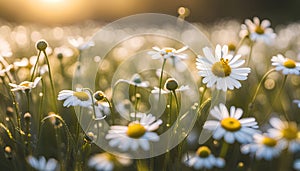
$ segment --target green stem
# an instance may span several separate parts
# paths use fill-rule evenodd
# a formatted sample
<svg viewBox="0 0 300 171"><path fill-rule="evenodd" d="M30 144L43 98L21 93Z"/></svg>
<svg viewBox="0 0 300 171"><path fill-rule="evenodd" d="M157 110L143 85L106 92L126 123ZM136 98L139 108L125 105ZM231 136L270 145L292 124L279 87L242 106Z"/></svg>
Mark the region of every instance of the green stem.
<svg viewBox="0 0 300 171"><path fill-rule="evenodd" d="M38 133L39 131L40 133L41 122L43 107L44 105L43 104L45 92L45 87L43 78L41 79L42 87L42 95L40 101L39 107L38 120L38 124L39 122L38 127ZM40 135L39 133L37 134Z"/></svg>
<svg viewBox="0 0 300 171"><path fill-rule="evenodd" d="M250 46L250 50L247 62L246 66L249 66L250 64L251 59L252 55L253 47L254 43L251 43Z"/></svg>
<svg viewBox="0 0 300 171"><path fill-rule="evenodd" d="M179 113L179 104L176 92L175 90L171 91L173 92L176 103L177 113L177 117Z"/></svg>
<svg viewBox="0 0 300 171"><path fill-rule="evenodd" d="M113 109L111 102L107 99L107 97L104 98L104 99L109 105L110 110L112 118L112 124L116 123L115 122L115 117Z"/></svg>
<svg viewBox="0 0 300 171"><path fill-rule="evenodd" d="M275 102L279 99L278 98L281 94L284 87L286 83L287 77L289 75L285 75L282 83L278 93L277 94L274 99L272 103L271 104L270 111L268 111L264 119L262 120L265 121L269 116L271 111L274 106ZM288 119L287 115L286 114L286 119Z"/></svg>
<svg viewBox="0 0 300 171"><path fill-rule="evenodd" d="M136 121L136 117L138 105L137 92L137 87L135 84L134 89L135 103L134 117L135 122Z"/></svg>
<svg viewBox="0 0 300 171"><path fill-rule="evenodd" d="M243 43L246 37L245 35L239 42L236 47L235 51L235 55L236 54Z"/></svg>
<svg viewBox="0 0 300 171"><path fill-rule="evenodd" d="M207 87L205 86L201 96L200 97L199 101L199 105L200 107L202 103L206 92L207 91Z"/></svg>
<svg viewBox="0 0 300 171"><path fill-rule="evenodd" d="M265 73L265 74L260 81L255 91L254 96L253 96L251 101L248 106L248 113L247 111L248 115L249 115L253 108L254 102L262 85L265 80L269 75L271 73L277 69L274 68L272 69Z"/></svg>
<svg viewBox="0 0 300 171"><path fill-rule="evenodd" d="M166 59L164 59L163 62L160 76L159 83L159 98L160 100L161 93L162 85L163 71L166 63Z"/></svg>
<svg viewBox="0 0 300 171"><path fill-rule="evenodd" d="M58 111L56 103L56 95L55 91L54 84L52 77L50 64L49 61L48 56L45 50L43 50L44 55L47 63L49 75L50 82L51 86L52 94L53 103L55 107L54 106L55 112L56 114Z"/></svg>
<svg viewBox="0 0 300 171"><path fill-rule="evenodd" d="M38 64L41 53L41 51L39 51L38 54L36 62L34 66L30 80L32 83L36 69L37 65Z"/></svg>
<svg viewBox="0 0 300 171"><path fill-rule="evenodd" d="M26 90L25 94L26 92L27 104L27 112L30 112L30 94L28 90Z"/></svg>
<svg viewBox="0 0 300 171"><path fill-rule="evenodd" d="M223 142L220 154L219 156L223 158L225 158L226 155L229 147L229 144L227 142L223 141Z"/></svg>

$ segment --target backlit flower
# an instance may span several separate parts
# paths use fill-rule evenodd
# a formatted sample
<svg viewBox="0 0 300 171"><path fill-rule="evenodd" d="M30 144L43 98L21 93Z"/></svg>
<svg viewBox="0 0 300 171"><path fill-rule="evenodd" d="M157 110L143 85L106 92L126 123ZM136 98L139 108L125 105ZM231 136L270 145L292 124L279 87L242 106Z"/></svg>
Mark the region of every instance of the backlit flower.
<svg viewBox="0 0 300 171"><path fill-rule="evenodd" d="M213 117L217 119L217 121L215 120L210 120L206 121L203 127L203 128L208 130L213 131L213 138L219 140L222 138L228 143L232 144L236 141L243 144L248 143L252 141L252 136L253 134L258 132L259 131L254 128L258 128L258 127L257 123L253 117L247 118L241 118L243 113L242 109L238 108L235 108L233 105L230 109L230 114L229 112L224 104L220 103L219 106L215 106L210 112L210 113Z"/></svg>
<svg viewBox="0 0 300 171"><path fill-rule="evenodd" d="M28 81L24 81L19 84L19 85L11 83L8 83L10 84L8 85L12 87L11 91L17 91L21 90L24 94L25 92L25 90L29 90L30 91L37 86L37 85L42 78L43 77L36 77L34 81L32 82Z"/></svg>
<svg viewBox="0 0 300 171"><path fill-rule="evenodd" d="M89 159L88 164L89 167L93 168L98 171L112 171L115 167L116 166L120 165L123 166L127 166L131 164L132 163L131 159L127 158L120 157L106 152L102 153L94 155Z"/></svg>
<svg viewBox="0 0 300 171"><path fill-rule="evenodd" d="M269 134L277 139L287 147L290 152L296 152L300 151L300 132L298 131L297 124L294 122L281 121L280 119L276 118L271 118L269 122L273 128L270 128L268 131Z"/></svg>
<svg viewBox="0 0 300 171"><path fill-rule="evenodd" d="M246 19L245 21L245 25L242 25L242 29L240 35L243 36L249 36L252 41L262 41L268 44L270 44L272 41L276 36L275 32L274 34L272 27L271 29L270 26L271 24L269 20L263 20L261 23L258 17L254 17L252 22L250 19Z"/></svg>
<svg viewBox="0 0 300 171"><path fill-rule="evenodd" d="M273 56L271 60L272 61L272 65L276 67L275 69L278 71L283 71L281 72L285 75L291 74L300 75L300 63L293 60L294 59L285 58L283 55L279 54L277 56Z"/></svg>
<svg viewBox="0 0 300 171"><path fill-rule="evenodd" d="M216 157L212 154L210 149L206 146L200 146L197 151L189 156L189 158L184 160L184 162L187 166L192 167L195 169L212 169L213 167L222 168L225 166L225 160L221 158ZM187 158L186 156L185 158Z"/></svg>
<svg viewBox="0 0 300 171"><path fill-rule="evenodd" d="M131 79L132 80L129 80L119 79L116 84L120 82L125 82L132 85L139 87L145 87L143 88L149 87L149 82L147 81L142 81L141 76L138 74L134 74Z"/></svg>
<svg viewBox="0 0 300 171"><path fill-rule="evenodd" d="M188 46L185 46L177 50L173 48L169 47L164 48L160 49L160 48L155 46L155 47L151 48L155 51L149 51L148 54L152 56L152 59L166 59L170 58L175 60L176 59L185 59L188 57L186 56L188 55L180 53L188 49Z"/></svg>
<svg viewBox="0 0 300 171"><path fill-rule="evenodd" d="M244 154L249 154L253 155L258 159L272 160L274 158L278 157L283 149L285 148L283 143L280 142L275 138L269 135L265 134L261 135L262 134L254 134L253 136L254 140L252 143L244 145L241 148L241 152Z"/></svg>
<svg viewBox="0 0 300 171"><path fill-rule="evenodd" d="M109 141L109 145L113 147L117 147L123 151L131 150L136 151L139 147L140 146L143 150L148 151L150 148L150 143L148 142L155 142L159 141L159 137L156 132L151 132L157 130L162 123L162 120L157 120L156 122L156 118L151 114L147 114L149 115L144 114L144 116L142 116L140 120L135 121L131 122L128 126L123 126L117 125L111 126L106 137Z"/></svg>
<svg viewBox="0 0 300 171"><path fill-rule="evenodd" d="M201 81L206 84L206 86L210 88L216 85L216 88L219 90L227 91L227 89L233 90L235 88L240 88L241 84L238 80L246 80L248 75L250 72L250 68L247 67L243 68L238 68L245 63L245 60L238 60L242 56L238 54L234 56L232 54L228 54L228 47L226 46L221 47L220 45L217 45L215 51L215 56L208 47L203 48L203 52L205 57L199 55L196 63L199 75L205 78Z"/></svg>
<svg viewBox="0 0 300 171"><path fill-rule="evenodd" d="M63 106L65 107L76 106L88 107L92 105L92 101L91 96L88 90L85 90L80 88L76 88L76 91L68 90L64 90L60 91L57 99L60 100L64 100Z"/></svg>
<svg viewBox="0 0 300 171"><path fill-rule="evenodd" d="M56 170L57 166L58 168L58 163L56 159L50 158L47 162L45 158L45 157L42 156L38 159L32 156L29 156L27 159L28 164L35 169L39 171L52 171Z"/></svg>

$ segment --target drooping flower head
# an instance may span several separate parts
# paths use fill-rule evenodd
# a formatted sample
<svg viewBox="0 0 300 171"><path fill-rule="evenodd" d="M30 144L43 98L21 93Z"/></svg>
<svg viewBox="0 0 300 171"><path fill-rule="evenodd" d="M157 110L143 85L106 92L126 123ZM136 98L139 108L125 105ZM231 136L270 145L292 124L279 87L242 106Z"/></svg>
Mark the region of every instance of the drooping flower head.
<svg viewBox="0 0 300 171"><path fill-rule="evenodd" d="M60 91L57 99L60 100L64 100L63 106L65 107L76 106L88 107L92 105L92 98L88 90L85 90L80 88L76 88L76 91L68 90L64 90Z"/></svg>
<svg viewBox="0 0 300 171"><path fill-rule="evenodd" d="M240 88L241 86L240 80L246 80L248 75L250 72L250 68L246 67L244 68L238 68L245 63L245 60L238 60L242 56L238 54L234 56L232 54L228 54L228 48L226 45L222 47L219 45L217 45L215 51L215 56L208 47L203 48L203 52L205 57L198 55L196 63L199 75L205 78L201 81L206 84L208 88L215 86L219 90L227 91L227 89L233 90L235 88Z"/></svg>

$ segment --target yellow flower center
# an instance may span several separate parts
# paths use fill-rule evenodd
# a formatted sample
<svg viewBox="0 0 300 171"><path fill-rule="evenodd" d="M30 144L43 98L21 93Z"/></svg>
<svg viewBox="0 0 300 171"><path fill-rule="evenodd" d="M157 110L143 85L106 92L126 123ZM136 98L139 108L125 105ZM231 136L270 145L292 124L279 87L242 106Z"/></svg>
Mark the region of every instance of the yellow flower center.
<svg viewBox="0 0 300 171"><path fill-rule="evenodd" d="M164 49L166 53L172 52L173 50L173 48L166 48Z"/></svg>
<svg viewBox="0 0 300 171"><path fill-rule="evenodd" d="M260 25L256 27L255 30L256 33L262 35L260 34L264 34L265 31Z"/></svg>
<svg viewBox="0 0 300 171"><path fill-rule="evenodd" d="M229 43L228 46L228 50L231 51L235 51L236 49L236 47L233 43Z"/></svg>
<svg viewBox="0 0 300 171"><path fill-rule="evenodd" d="M221 126L228 131L234 132L240 130L241 126L241 124L237 119L229 117L230 118L226 118L221 121Z"/></svg>
<svg viewBox="0 0 300 171"><path fill-rule="evenodd" d="M129 123L128 129L126 133L129 137L134 138L139 138L144 135L146 131L145 127L138 123L131 123L130 125Z"/></svg>
<svg viewBox="0 0 300 171"><path fill-rule="evenodd" d="M110 161L115 161L116 159L117 158L113 155L108 153L106 153L104 154L107 160Z"/></svg>
<svg viewBox="0 0 300 171"><path fill-rule="evenodd" d="M219 77L226 77L230 75L231 73L231 68L228 63L229 62L227 58L225 61L222 57L220 61L215 63L214 65L213 63L212 70L213 74Z"/></svg>
<svg viewBox="0 0 300 171"><path fill-rule="evenodd" d="M72 94L80 100L83 101L88 101L89 99L89 97L87 93L83 92L75 92Z"/></svg>
<svg viewBox="0 0 300 171"><path fill-rule="evenodd" d="M297 126L294 124L289 124L288 127L282 130L283 137L288 140L292 140L297 138L298 132Z"/></svg>
<svg viewBox="0 0 300 171"><path fill-rule="evenodd" d="M287 59L283 64L285 67L290 68L295 68L296 66L296 62L295 61L291 59Z"/></svg>
<svg viewBox="0 0 300 171"><path fill-rule="evenodd" d="M21 83L20 86L29 87L30 87L30 83L28 82L23 82L25 83Z"/></svg>
<svg viewBox="0 0 300 171"><path fill-rule="evenodd" d="M208 157L211 153L211 151L207 146L203 146L198 148L196 153L199 157L204 158Z"/></svg>
<svg viewBox="0 0 300 171"><path fill-rule="evenodd" d="M276 146L277 142L275 139L268 137L264 137L262 141L263 144L267 146L272 147Z"/></svg>

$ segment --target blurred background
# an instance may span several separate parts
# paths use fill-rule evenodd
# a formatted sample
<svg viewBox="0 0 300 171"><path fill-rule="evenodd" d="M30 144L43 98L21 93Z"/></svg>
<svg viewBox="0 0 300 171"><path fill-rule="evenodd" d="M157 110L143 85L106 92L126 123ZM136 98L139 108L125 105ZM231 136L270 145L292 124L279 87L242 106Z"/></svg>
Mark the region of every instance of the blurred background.
<svg viewBox="0 0 300 171"><path fill-rule="evenodd" d="M111 1L103 0L0 0L0 18L12 22L29 22L40 23L49 25L53 25L64 24L62 25L77 23L89 19L108 22L133 14L148 12L153 13L162 13L177 16L177 9L182 6L189 8L191 12L187 20L191 22L211 23L223 19L236 19L242 21L246 18L256 16L270 19L274 25L281 24L285 24L299 20L300 16L299 13L300 1L296 0L211 0L129 0L115 0Z"/></svg>

